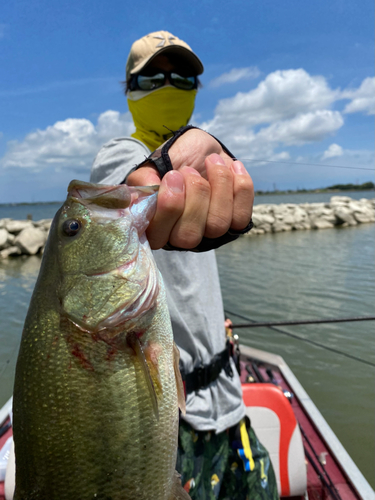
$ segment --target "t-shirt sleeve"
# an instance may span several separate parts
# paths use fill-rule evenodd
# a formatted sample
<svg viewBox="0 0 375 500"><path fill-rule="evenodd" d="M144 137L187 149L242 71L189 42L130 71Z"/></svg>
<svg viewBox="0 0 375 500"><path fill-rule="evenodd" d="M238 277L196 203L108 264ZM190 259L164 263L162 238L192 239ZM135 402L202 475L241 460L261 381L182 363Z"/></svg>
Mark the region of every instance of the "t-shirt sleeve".
<svg viewBox="0 0 375 500"><path fill-rule="evenodd" d="M143 161L150 154L150 150L138 140L130 138L118 138L110 141L102 147L94 160L91 171L90 182L113 185L122 183L131 169Z"/></svg>

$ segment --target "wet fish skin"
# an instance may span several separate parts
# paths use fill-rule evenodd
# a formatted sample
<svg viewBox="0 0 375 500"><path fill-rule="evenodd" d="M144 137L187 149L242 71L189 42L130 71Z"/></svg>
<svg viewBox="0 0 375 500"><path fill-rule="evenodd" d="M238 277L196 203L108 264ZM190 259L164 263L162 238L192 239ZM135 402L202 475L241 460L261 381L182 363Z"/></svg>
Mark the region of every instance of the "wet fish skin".
<svg viewBox="0 0 375 500"><path fill-rule="evenodd" d="M44 254L40 272L25 323L17 365L14 392L14 432L16 463L16 500L166 500L190 498L180 485L175 470L178 424L178 404L183 405L177 359L162 280L154 262L144 232L155 210L156 188L135 188L102 186L73 181L68 189L68 198L55 217Z"/></svg>

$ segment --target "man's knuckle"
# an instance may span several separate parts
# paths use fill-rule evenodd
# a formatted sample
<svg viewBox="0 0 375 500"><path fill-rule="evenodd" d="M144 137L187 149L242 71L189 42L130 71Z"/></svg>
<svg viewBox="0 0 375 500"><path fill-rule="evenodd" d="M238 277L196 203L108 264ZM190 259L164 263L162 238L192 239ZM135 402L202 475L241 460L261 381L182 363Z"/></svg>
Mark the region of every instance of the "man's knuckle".
<svg viewBox="0 0 375 500"><path fill-rule="evenodd" d="M224 234L229 230L230 222L226 216L219 214L214 215L210 215L207 220L206 229L205 233L207 237L213 238L222 236Z"/></svg>
<svg viewBox="0 0 375 500"><path fill-rule="evenodd" d="M202 177L194 176L194 179L191 180L191 185L200 196L204 196L205 197L210 196L211 189L208 182Z"/></svg>
<svg viewBox="0 0 375 500"><path fill-rule="evenodd" d="M251 178L246 176L237 176L237 183L236 187L237 191L247 191L252 192L254 187L253 188L253 183Z"/></svg>
<svg viewBox="0 0 375 500"><path fill-rule="evenodd" d="M196 247L200 242L202 238L201 232L193 229L189 230L184 229L176 236L171 238L171 244L178 247L187 249L191 249Z"/></svg>

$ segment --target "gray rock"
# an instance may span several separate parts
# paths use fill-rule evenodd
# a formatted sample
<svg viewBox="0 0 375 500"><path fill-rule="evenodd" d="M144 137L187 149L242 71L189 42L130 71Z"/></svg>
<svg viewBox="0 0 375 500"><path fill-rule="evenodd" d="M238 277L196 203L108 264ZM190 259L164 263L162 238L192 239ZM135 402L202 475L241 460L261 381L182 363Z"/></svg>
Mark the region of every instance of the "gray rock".
<svg viewBox="0 0 375 500"><path fill-rule="evenodd" d="M9 233L17 234L24 230L26 228L33 228L33 224L31 221L19 220L12 220L8 222L7 222L5 226L5 227Z"/></svg>
<svg viewBox="0 0 375 500"><path fill-rule="evenodd" d="M267 223L262 224L259 228L260 229L261 229L266 233L271 233L272 231L272 225Z"/></svg>
<svg viewBox="0 0 375 500"><path fill-rule="evenodd" d="M298 206L296 206L293 212L294 218L295 218L295 222L300 222L308 219L308 215L306 211Z"/></svg>
<svg viewBox="0 0 375 500"><path fill-rule="evenodd" d="M309 221L310 220L305 220L307 221L304 221L293 224L293 229L298 230L304 230L311 229L311 225Z"/></svg>
<svg viewBox="0 0 375 500"><path fill-rule="evenodd" d="M271 215L266 213L261 214L257 213L254 213L252 217L253 221L255 227L263 226L265 224L272 224L275 222L275 218Z"/></svg>
<svg viewBox="0 0 375 500"><path fill-rule="evenodd" d="M289 212L287 212L283 218L282 220L284 224L290 225L292 226L295 222L295 218L293 214Z"/></svg>
<svg viewBox="0 0 375 500"><path fill-rule="evenodd" d="M0 228L5 228L7 223L11 221L13 219L9 218L2 218L4 219L0 219Z"/></svg>
<svg viewBox="0 0 375 500"><path fill-rule="evenodd" d="M375 221L375 217L371 214L367 214L362 212L354 212L353 215L354 218L357 222L362 223L368 223L373 222Z"/></svg>
<svg viewBox="0 0 375 500"><path fill-rule="evenodd" d="M7 230L2 228L1 230L0 228L0 250L1 250L7 247L8 239L8 235L10 234L6 231Z"/></svg>
<svg viewBox="0 0 375 500"><path fill-rule="evenodd" d="M15 244L20 248L22 252L29 255L33 255L37 253L41 249L45 243L47 237L46 232L39 228L31 227L27 227L15 238Z"/></svg>
<svg viewBox="0 0 375 500"><path fill-rule="evenodd" d="M292 226L287 224L285 224L282 222L275 222L272 226L272 232L277 233L277 232L290 231L292 230Z"/></svg>
<svg viewBox="0 0 375 500"><path fill-rule="evenodd" d="M300 208L304 209L309 215L312 212L320 212L322 211L326 208L326 204L324 203L308 203L304 204L302 204L301 203Z"/></svg>
<svg viewBox="0 0 375 500"><path fill-rule="evenodd" d="M269 213L273 211L274 207L278 207L277 206L276 204L260 204L258 205L254 205L254 213Z"/></svg>
<svg viewBox="0 0 375 500"><path fill-rule="evenodd" d="M336 205L334 209L334 213L336 217L338 226L344 224L342 223L347 223L347 225L353 226L357 225L357 222L353 216L352 212L351 211L348 207L347 205Z"/></svg>
<svg viewBox="0 0 375 500"><path fill-rule="evenodd" d="M375 207L375 200L371 199L362 198L358 201L361 203L367 205L365 206Z"/></svg>
<svg viewBox="0 0 375 500"><path fill-rule="evenodd" d="M336 217L334 211L331 209L325 208L323 209L319 209L316 211L309 214L312 227L314 227L314 225L315 221L320 220L324 220L330 223L330 224L335 225L336 223Z"/></svg>
<svg viewBox="0 0 375 500"><path fill-rule="evenodd" d="M334 226L335 225L324 218L319 218L321 219L316 219L312 221L311 226L312 229L324 229L333 228Z"/></svg>
<svg viewBox="0 0 375 500"><path fill-rule="evenodd" d="M264 229L258 228L254 228L249 232L252 233L254 235L264 234L265 233Z"/></svg>
<svg viewBox="0 0 375 500"><path fill-rule="evenodd" d="M0 254L1 258L6 258L12 255L21 255L22 253L22 252L19 247L15 246L12 246L10 247L0 251Z"/></svg>
<svg viewBox="0 0 375 500"><path fill-rule="evenodd" d="M273 212L275 216L282 215L288 212L288 209L286 205L285 204L281 204L279 205L275 205L273 209Z"/></svg>
<svg viewBox="0 0 375 500"><path fill-rule="evenodd" d="M0 250L7 248L13 245L15 238L15 236L9 233L8 233L6 229L2 228L1 230L0 228Z"/></svg>
<svg viewBox="0 0 375 500"><path fill-rule="evenodd" d="M331 204L340 203L346 204L352 201L353 200L349 197L345 196L332 196L330 200L330 202Z"/></svg>
<svg viewBox="0 0 375 500"><path fill-rule="evenodd" d="M34 224L35 227L39 227L47 231L49 231L53 219L41 219L43 220L35 221Z"/></svg>

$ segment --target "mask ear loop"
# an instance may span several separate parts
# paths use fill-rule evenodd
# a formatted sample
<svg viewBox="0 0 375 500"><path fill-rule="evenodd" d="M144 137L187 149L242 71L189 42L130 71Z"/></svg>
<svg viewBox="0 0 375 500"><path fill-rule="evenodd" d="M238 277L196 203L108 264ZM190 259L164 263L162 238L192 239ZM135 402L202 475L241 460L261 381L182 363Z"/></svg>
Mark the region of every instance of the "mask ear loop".
<svg viewBox="0 0 375 500"><path fill-rule="evenodd" d="M127 178L131 173L140 168L149 162L153 163L159 174L161 179L163 178L166 173L173 170L173 166L168 153L170 148L174 144L176 140L189 130L194 129L202 130L192 125L188 125L183 127L182 127L177 131L170 131L173 133L173 137L164 143L147 157L143 162L131 169L121 184L125 184ZM227 233L217 238L211 238L203 237L200 243L194 249L186 249L175 247L168 242L163 248L165 250L203 252L215 249L229 242L236 240L239 236L248 232L253 228L253 223L251 218L249 224L243 229L239 231L229 229ZM237 158L228 150L224 144L211 134L210 135L219 143L225 152L234 160Z"/></svg>

